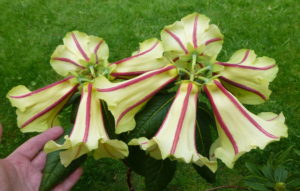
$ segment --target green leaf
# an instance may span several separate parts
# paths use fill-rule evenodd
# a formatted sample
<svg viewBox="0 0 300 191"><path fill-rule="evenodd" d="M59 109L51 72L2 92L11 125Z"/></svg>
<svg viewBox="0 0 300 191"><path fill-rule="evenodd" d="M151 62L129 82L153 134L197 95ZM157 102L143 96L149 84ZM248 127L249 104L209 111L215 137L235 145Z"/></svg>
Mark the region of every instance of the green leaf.
<svg viewBox="0 0 300 191"><path fill-rule="evenodd" d="M263 177L257 176L247 176L249 177L245 177L244 181L245 185L253 189L253 190L262 191L272 191L272 189L274 185L274 183L270 182Z"/></svg>
<svg viewBox="0 0 300 191"><path fill-rule="evenodd" d="M53 187L61 182L67 177L75 170L83 164L87 157L85 155L73 161L68 167L64 167L61 163L59 155L60 151L54 151L56 152L49 153L47 156L45 167L43 171L43 175L41 184L40 189L40 191L48 191L52 189ZM57 141L60 144L64 142L64 137L65 135L70 133L71 129L71 128L66 131L64 135L60 137Z"/></svg>
<svg viewBox="0 0 300 191"><path fill-rule="evenodd" d="M146 152L142 150L137 146L129 146L129 156L123 160L126 165L130 168L136 173L142 176L146 176L146 166L145 164L147 160L150 156L146 154Z"/></svg>
<svg viewBox="0 0 300 191"><path fill-rule="evenodd" d="M146 167L145 180L146 190L149 191L160 191L166 188L166 187L173 178L174 175L176 170L176 162L168 159L164 160L156 160L152 158L148 158L148 159L145 165Z"/></svg>
<svg viewBox="0 0 300 191"><path fill-rule="evenodd" d="M209 150L212 143L212 137L210 129L215 127L215 122L212 116L212 112L209 108L205 103L199 103L198 106L196 124L196 143L198 152L204 156L209 157ZM209 170L206 166L200 167L196 165L193 165L198 174L202 177L207 181L211 183L215 182L215 174Z"/></svg>
<svg viewBox="0 0 300 191"><path fill-rule="evenodd" d="M280 166L276 168L274 174L274 178L276 182L285 182L287 178L288 174L288 171L282 166Z"/></svg>
<svg viewBox="0 0 300 191"><path fill-rule="evenodd" d="M114 118L110 111L108 109L107 104L103 101L101 101L102 111L103 118L104 122L104 124L106 131L107 132L109 137L112 139L118 139L118 135L116 135L115 130L115 123Z"/></svg>
<svg viewBox="0 0 300 191"><path fill-rule="evenodd" d="M209 108L205 103L199 103L198 106L196 122L196 141L198 152L205 156L209 157L209 150L212 143L212 141L211 128L215 128L216 126L212 111Z"/></svg>
<svg viewBox="0 0 300 191"><path fill-rule="evenodd" d="M135 118L136 122L136 126L134 130L128 133L123 133L122 136L123 134L122 140L128 143L131 139L136 138L143 137L152 138L161 125L170 107L174 97L174 96L173 92L172 94L162 94L164 95L159 94L153 97L146 105L143 110L138 113Z"/></svg>
<svg viewBox="0 0 300 191"><path fill-rule="evenodd" d="M300 176L299 178L295 178L291 180L291 181L287 183L287 186L293 188L299 188L300 186Z"/></svg>
<svg viewBox="0 0 300 191"><path fill-rule="evenodd" d="M245 184L249 187L257 191L272 191L272 189L268 189L265 185L261 183L251 182L245 181Z"/></svg>
<svg viewBox="0 0 300 191"><path fill-rule="evenodd" d="M288 160L289 155L290 157L291 150L292 150L294 146L293 145L289 147L283 151L279 152L274 156L273 157L269 157L268 163L275 167L276 167L282 164Z"/></svg>
<svg viewBox="0 0 300 191"><path fill-rule="evenodd" d="M216 176L208 167L204 166L201 167L197 165L193 164L193 166L198 174L202 177L208 182L210 183L214 183L216 180Z"/></svg>
<svg viewBox="0 0 300 191"><path fill-rule="evenodd" d="M170 161L169 159L165 160L157 160L149 156L146 152L142 150L137 146L130 146L129 149L130 153L128 157L127 158L123 160L126 165L135 172L140 175L145 177L145 180L146 190L151 191L159 191L164 189L169 183L172 179L174 175L176 168L176 162L174 161Z"/></svg>
<svg viewBox="0 0 300 191"><path fill-rule="evenodd" d="M267 179L268 177L268 180L273 181L274 181L274 176L273 178L274 173L272 167L268 165L266 165L262 167L261 170L263 174Z"/></svg>
<svg viewBox="0 0 300 191"><path fill-rule="evenodd" d="M70 121L73 125L75 123L76 117L80 102L80 95L78 96L74 96L79 94L75 94L71 97L72 101L72 105L70 117Z"/></svg>
<svg viewBox="0 0 300 191"><path fill-rule="evenodd" d="M253 175L262 176L262 174L258 166L252 163L248 162L245 163L247 164L245 164L247 168Z"/></svg>

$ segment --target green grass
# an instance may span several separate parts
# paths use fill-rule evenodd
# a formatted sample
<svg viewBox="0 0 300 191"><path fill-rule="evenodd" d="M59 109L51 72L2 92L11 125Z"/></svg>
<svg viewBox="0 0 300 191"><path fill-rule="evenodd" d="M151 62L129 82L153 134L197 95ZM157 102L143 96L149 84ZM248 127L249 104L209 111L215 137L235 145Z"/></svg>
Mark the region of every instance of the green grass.
<svg viewBox="0 0 300 191"><path fill-rule="evenodd" d="M244 161L250 161L259 164L265 160L269 153L285 149L291 144L295 144L298 149L300 148L300 103L300 22L300 5L298 0L186 0L157 0L145 1L131 0L53 0L49 1L37 0L0 0L0 75L1 79L0 90L0 121L4 127L4 136L0 148L0 157L5 157L19 145L33 134L22 135L16 125L15 109L10 106L4 95L14 86L22 84L34 89L44 86L61 78L51 69L49 62L50 57L56 46L62 43L62 38L68 31L77 30L104 38L110 47L110 61L114 61L130 55L132 51L136 50L139 42L152 37L158 37L163 26L170 24L188 14L196 11L204 14L211 18L211 22L218 25L225 36L224 47L218 59L227 60L235 50L242 48L254 49L259 56L268 56L276 59L280 69L279 74L271 86L273 93L270 100L260 106L248 107L251 111L257 112L264 111L283 112L286 117L289 128L289 138L268 146L265 151L253 151L240 159L232 171L222 165L217 174L217 185L240 184L240 180L245 173ZM127 190L125 182L126 169L120 162L107 159L98 161L89 159L85 167L85 174L73 190L105 190L120 191ZM175 177L166 190L172 191L199 191L212 186L199 177L189 165L180 164ZM141 177L134 175L134 183L138 191L144 189Z"/></svg>

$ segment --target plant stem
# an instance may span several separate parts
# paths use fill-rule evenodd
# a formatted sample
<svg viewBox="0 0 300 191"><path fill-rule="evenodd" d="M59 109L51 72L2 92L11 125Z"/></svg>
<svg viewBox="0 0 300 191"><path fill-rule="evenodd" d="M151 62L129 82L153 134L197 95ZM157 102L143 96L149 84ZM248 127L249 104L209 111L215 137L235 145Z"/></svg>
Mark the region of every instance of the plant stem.
<svg viewBox="0 0 300 191"><path fill-rule="evenodd" d="M183 72L190 76L192 74L190 72L183 68L178 68L178 70Z"/></svg>
<svg viewBox="0 0 300 191"><path fill-rule="evenodd" d="M192 63L191 70L190 81L194 81L195 71L195 67L197 59L197 55L195 54L193 54L192 57Z"/></svg>
<svg viewBox="0 0 300 191"><path fill-rule="evenodd" d="M207 66L199 70L194 74L197 75L201 73L210 69L211 67L212 66Z"/></svg>
<svg viewBox="0 0 300 191"><path fill-rule="evenodd" d="M131 180L132 171L131 168L128 168L127 175L126 173L127 177L127 184L129 191L135 191L135 189L133 187Z"/></svg>
<svg viewBox="0 0 300 191"><path fill-rule="evenodd" d="M224 185L226 186L221 186L209 189L205 190L206 191L211 191L223 189L230 188L238 189L243 190L248 190L248 188L240 186L232 185Z"/></svg>

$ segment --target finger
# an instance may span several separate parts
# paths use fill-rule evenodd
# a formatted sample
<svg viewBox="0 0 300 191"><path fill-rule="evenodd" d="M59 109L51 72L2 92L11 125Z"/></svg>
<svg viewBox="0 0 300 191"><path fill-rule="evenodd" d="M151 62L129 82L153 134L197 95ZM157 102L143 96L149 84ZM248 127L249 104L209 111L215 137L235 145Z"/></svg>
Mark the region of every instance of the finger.
<svg viewBox="0 0 300 191"><path fill-rule="evenodd" d="M47 154L45 152L41 151L32 161L32 165L38 170L40 171L43 170L44 166L45 166Z"/></svg>
<svg viewBox="0 0 300 191"><path fill-rule="evenodd" d="M53 140L57 138L63 133L63 129L60 127L55 127L51 128L41 134L34 137L30 139L24 143L13 152L12 155L22 155L26 157L30 160L34 158L37 154L44 146L49 140Z"/></svg>
<svg viewBox="0 0 300 191"><path fill-rule="evenodd" d="M52 191L67 191L71 190L71 189L76 183L79 179L83 172L83 169L81 168L76 169L66 180L65 180L54 188Z"/></svg>

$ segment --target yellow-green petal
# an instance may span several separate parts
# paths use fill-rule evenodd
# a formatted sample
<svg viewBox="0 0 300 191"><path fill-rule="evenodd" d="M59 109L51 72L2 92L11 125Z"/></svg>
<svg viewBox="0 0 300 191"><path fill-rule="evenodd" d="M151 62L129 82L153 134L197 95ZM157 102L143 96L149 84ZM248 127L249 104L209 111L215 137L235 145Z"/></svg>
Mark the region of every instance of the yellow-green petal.
<svg viewBox="0 0 300 191"><path fill-rule="evenodd" d="M25 86L21 85L15 87L7 93L7 98L10 100L11 104L17 108L17 122L22 132L41 132L46 130L57 124L57 115L71 96L76 92L78 86L75 81L73 77L69 77L65 79L57 82L56 82L45 87L31 92Z"/></svg>
<svg viewBox="0 0 300 191"><path fill-rule="evenodd" d="M257 57L254 51L246 49L242 49L235 52L228 62L218 62L215 64L224 66L224 70L220 73L221 77L220 76L221 81L227 89L235 95L242 103L247 104L260 104L266 101L269 97L271 93L271 90L269 90L269 83L275 79L278 69L274 59L266 57Z"/></svg>
<svg viewBox="0 0 300 191"><path fill-rule="evenodd" d="M287 137L287 127L284 123L285 119L283 114L263 113L259 115L256 115L248 111L231 93L226 90L218 80L215 80L204 87L204 89L211 103L216 120L219 137L211 147L211 156L221 159L228 167L232 168L236 160L243 154L250 151L252 149L257 148L264 149L266 145L283 137Z"/></svg>
<svg viewBox="0 0 300 191"><path fill-rule="evenodd" d="M204 55L216 58L218 54L222 47L223 41L223 36L216 25L209 25L210 19L207 17L198 13L193 13L181 19L181 21L176 21L174 24L167 26L162 30L161 35L162 42L167 56L175 62L182 60L179 58L185 55L190 55L195 52L199 55Z"/></svg>
<svg viewBox="0 0 300 191"><path fill-rule="evenodd" d="M198 86L192 82L184 81L180 86L180 87L164 121L158 131L151 140L144 138L137 139L133 139L129 144L134 145L140 145L140 147L150 153L151 156L157 159L165 159L169 157L186 163L194 163L200 166L205 165L213 171L216 171L217 165L216 161L211 161L207 158L198 153L196 146L195 133L196 118L197 102L197 98L199 91Z"/></svg>
<svg viewBox="0 0 300 191"><path fill-rule="evenodd" d="M103 76L96 79L95 85L96 85L98 93L98 97L106 102L115 119L116 129L116 133L120 133L134 129L136 123L134 119L135 114L145 105L145 103L161 89L176 79L178 74L177 70L175 66L170 65L165 67L145 73L144 74L129 80L123 82L113 83L109 81Z"/></svg>
<svg viewBox="0 0 300 191"><path fill-rule="evenodd" d="M110 140L108 135L105 129L104 124L100 100L96 97L95 90L92 84L90 83L84 85L82 92L81 99L75 122L73 129L70 135L65 137L66 140L64 144L60 145L52 141L48 142L45 146L44 150L47 152L52 152L58 150L63 150L60 154L62 164L67 167L72 161L86 153L93 151L95 151L95 158L109 157L121 159L128 155L128 150L127 145L123 142L116 140Z"/></svg>
<svg viewBox="0 0 300 191"><path fill-rule="evenodd" d="M169 63L167 59L163 56L163 51L162 43L157 39L154 38L146 40L144 42L140 43L140 45L139 50L133 53L132 56L122 59L111 64L116 66L111 75L116 77L121 76L133 76L137 75L142 74L149 71L164 67L165 66Z"/></svg>
<svg viewBox="0 0 300 191"><path fill-rule="evenodd" d="M51 57L50 63L54 70L59 74L63 76L67 76L75 72L75 73L85 69L88 63L92 62L93 64L97 64L101 62L107 62L108 57L109 53L108 47L105 41L101 38L94 36L88 35L84 33L77 31L74 31L67 33L63 40L64 44L58 46L54 52Z"/></svg>

